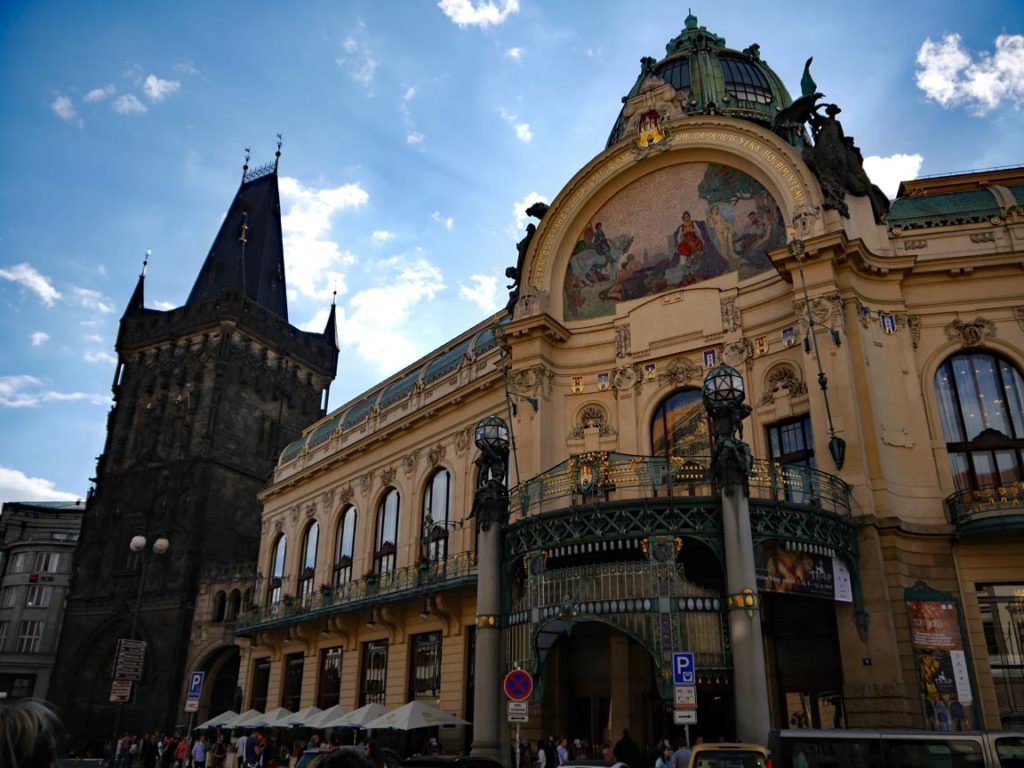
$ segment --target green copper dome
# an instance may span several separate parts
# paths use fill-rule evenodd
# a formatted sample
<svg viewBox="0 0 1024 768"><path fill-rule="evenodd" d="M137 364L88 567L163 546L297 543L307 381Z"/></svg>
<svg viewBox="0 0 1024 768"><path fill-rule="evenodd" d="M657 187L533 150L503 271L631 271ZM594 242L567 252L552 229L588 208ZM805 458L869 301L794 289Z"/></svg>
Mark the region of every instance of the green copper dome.
<svg viewBox="0 0 1024 768"><path fill-rule="evenodd" d="M643 85L652 75L669 84L677 91L677 102L684 115L717 114L754 121L770 128L777 113L791 104L792 100L782 81L760 57L760 49L756 43L740 52L726 47L725 39L698 25L697 19L692 13L686 17L684 29L666 45L666 56L659 62L648 56L641 60L641 71L634 85L622 102L627 101L640 93ZM627 121L621 111L607 142L607 147L624 138Z"/></svg>

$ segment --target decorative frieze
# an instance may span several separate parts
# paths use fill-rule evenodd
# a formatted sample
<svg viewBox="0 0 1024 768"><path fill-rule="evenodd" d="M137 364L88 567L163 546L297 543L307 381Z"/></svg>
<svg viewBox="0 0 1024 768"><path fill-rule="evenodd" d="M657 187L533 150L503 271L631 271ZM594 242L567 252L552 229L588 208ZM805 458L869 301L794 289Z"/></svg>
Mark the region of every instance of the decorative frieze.
<svg viewBox="0 0 1024 768"><path fill-rule="evenodd" d="M583 439L586 429L598 429L600 436L613 436L617 434L616 430L610 423L604 409L600 405L592 404L581 409L574 426L568 435L569 439Z"/></svg>
<svg viewBox="0 0 1024 768"><path fill-rule="evenodd" d="M553 371L543 364L521 369L508 374L508 388L511 395L521 398L532 398L539 399L539 395L546 400L550 399L554 375Z"/></svg>
<svg viewBox="0 0 1024 768"><path fill-rule="evenodd" d="M974 321L965 323L958 318L944 327L947 338L951 341L959 341L961 345L966 348L980 346L984 344L985 339L996 337L996 328L993 322L979 316Z"/></svg>
<svg viewBox="0 0 1024 768"><path fill-rule="evenodd" d="M616 358L621 358L628 357L631 353L631 335L630 326L628 325L620 325L615 327L615 336Z"/></svg>
<svg viewBox="0 0 1024 768"><path fill-rule="evenodd" d="M674 386L681 386L694 381L702 381L704 370L700 365L685 358L676 358L670 362L662 373L658 374L659 383L668 383Z"/></svg>
<svg viewBox="0 0 1024 768"><path fill-rule="evenodd" d="M721 301L721 314L722 324L724 331L735 331L740 327L741 323L740 311L737 307L734 299L731 298Z"/></svg>

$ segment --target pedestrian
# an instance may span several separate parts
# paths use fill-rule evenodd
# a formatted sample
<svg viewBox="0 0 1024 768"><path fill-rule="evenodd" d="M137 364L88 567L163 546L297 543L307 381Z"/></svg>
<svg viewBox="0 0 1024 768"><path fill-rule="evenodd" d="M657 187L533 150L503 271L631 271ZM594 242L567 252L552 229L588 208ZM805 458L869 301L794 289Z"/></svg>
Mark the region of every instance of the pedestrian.
<svg viewBox="0 0 1024 768"><path fill-rule="evenodd" d="M613 765L615 762L615 757L613 749L609 742L606 741L602 743L601 750L601 759L608 765Z"/></svg>
<svg viewBox="0 0 1024 768"><path fill-rule="evenodd" d="M368 741L364 748L364 755L374 768L385 768L385 764L382 751L378 742L374 741Z"/></svg>
<svg viewBox="0 0 1024 768"><path fill-rule="evenodd" d="M568 740L566 737L562 737L560 741L558 742L557 751L559 759L559 765L567 763L570 758L568 747Z"/></svg>
<svg viewBox="0 0 1024 768"><path fill-rule="evenodd" d="M630 768L643 768L639 747L629 733L628 729L624 729L622 737L615 745L613 752L615 759L623 763Z"/></svg>
<svg viewBox="0 0 1024 768"><path fill-rule="evenodd" d="M46 702L36 699L21 699L10 704L0 703L0 765L21 768L52 768L57 765L56 733L62 728L58 717Z"/></svg>
<svg viewBox="0 0 1024 768"><path fill-rule="evenodd" d="M556 741L554 736L549 736L548 740L542 746L545 756L545 762L546 768L557 768L559 762L558 753L556 747Z"/></svg>
<svg viewBox="0 0 1024 768"><path fill-rule="evenodd" d="M547 760L545 748L545 743L543 739L539 739L538 742L536 768L547 768Z"/></svg>
<svg viewBox="0 0 1024 768"><path fill-rule="evenodd" d="M691 752L685 738L681 737L677 741L677 750L673 753L671 758L672 768L688 768L690 760Z"/></svg>
<svg viewBox="0 0 1024 768"><path fill-rule="evenodd" d="M225 737L223 733L219 733L216 741L211 747L209 751L208 760L211 768L224 768L224 765L227 753L227 746L225 742Z"/></svg>
<svg viewBox="0 0 1024 768"><path fill-rule="evenodd" d="M176 768L182 768L184 767L188 749L188 743L186 737L182 735L177 744L174 753L175 764Z"/></svg>
<svg viewBox="0 0 1024 768"><path fill-rule="evenodd" d="M194 768L205 768L206 764L207 746L207 738L206 734L201 734L199 738L193 745L191 753Z"/></svg>
<svg viewBox="0 0 1024 768"><path fill-rule="evenodd" d="M662 745L661 752L655 763L655 768L673 768L673 760L674 754L670 746L663 743Z"/></svg>

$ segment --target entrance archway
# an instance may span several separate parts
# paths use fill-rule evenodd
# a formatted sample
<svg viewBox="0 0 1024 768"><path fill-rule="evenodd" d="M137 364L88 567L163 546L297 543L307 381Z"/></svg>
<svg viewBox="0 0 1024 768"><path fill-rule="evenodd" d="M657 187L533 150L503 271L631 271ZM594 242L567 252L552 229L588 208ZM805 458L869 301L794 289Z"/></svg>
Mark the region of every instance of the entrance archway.
<svg viewBox="0 0 1024 768"><path fill-rule="evenodd" d="M240 655L238 646L223 646L210 653L200 667L206 674L200 711L201 721L220 714L230 709L240 711L241 703L237 696Z"/></svg>

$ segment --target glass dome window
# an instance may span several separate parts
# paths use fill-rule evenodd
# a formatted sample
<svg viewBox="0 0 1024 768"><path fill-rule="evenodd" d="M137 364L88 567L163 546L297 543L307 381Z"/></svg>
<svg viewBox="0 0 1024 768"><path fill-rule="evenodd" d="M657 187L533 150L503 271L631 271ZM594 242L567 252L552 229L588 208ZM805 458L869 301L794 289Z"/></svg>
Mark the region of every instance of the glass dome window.
<svg viewBox="0 0 1024 768"><path fill-rule="evenodd" d="M721 54L719 58L727 92L738 100L766 104L772 102L772 93L769 83L759 68L739 57Z"/></svg>

